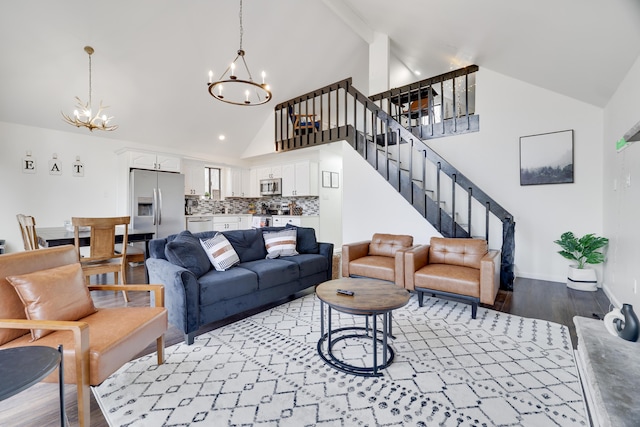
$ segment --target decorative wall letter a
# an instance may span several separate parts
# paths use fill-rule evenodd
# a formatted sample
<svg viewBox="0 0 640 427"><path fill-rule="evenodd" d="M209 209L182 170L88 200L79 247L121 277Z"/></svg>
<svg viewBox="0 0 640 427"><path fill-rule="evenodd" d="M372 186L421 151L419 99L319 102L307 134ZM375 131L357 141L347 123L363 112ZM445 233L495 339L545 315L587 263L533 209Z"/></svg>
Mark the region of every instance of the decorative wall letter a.
<svg viewBox="0 0 640 427"><path fill-rule="evenodd" d="M60 161L57 158L57 154L53 153L52 159L49 162L49 174L52 175L62 175L62 170Z"/></svg>

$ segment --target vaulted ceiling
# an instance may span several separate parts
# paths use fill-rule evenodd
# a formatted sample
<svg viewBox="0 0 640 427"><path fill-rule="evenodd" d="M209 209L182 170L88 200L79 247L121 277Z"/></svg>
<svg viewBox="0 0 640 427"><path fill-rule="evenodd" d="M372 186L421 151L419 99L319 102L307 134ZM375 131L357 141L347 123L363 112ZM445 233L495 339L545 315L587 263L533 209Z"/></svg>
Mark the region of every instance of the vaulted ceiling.
<svg viewBox="0 0 640 427"><path fill-rule="evenodd" d="M275 104L352 75L359 90L368 92L368 43L374 32L387 34L391 42L391 82L402 83L439 74L472 63L603 108L640 53L640 3L636 0L543 0L524 2L509 0L394 0L244 0L244 24L243 49L255 79L264 69L275 99L262 107L240 107L216 102L205 89L210 68L218 76L234 57L239 43L239 0L113 0L106 2L79 0L25 0L0 2L0 121L85 134L86 129L75 129L62 121L60 111L72 112L76 95L86 101L88 88L88 61L83 46L93 45L93 103L104 100L120 129L99 136L206 154L217 153L239 157L261 128L270 122ZM218 140L220 133L228 137L223 143ZM421 78L409 73L419 69Z"/></svg>

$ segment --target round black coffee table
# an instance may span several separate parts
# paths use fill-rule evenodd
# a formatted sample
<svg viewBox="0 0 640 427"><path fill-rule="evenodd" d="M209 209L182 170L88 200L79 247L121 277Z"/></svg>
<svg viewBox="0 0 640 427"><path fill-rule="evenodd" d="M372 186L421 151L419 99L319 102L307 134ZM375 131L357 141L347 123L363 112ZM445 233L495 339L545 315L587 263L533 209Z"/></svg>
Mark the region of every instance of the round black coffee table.
<svg viewBox="0 0 640 427"><path fill-rule="evenodd" d="M57 349L44 346L25 346L0 350L0 401L7 399L41 381L57 368L59 368L60 417L61 426L65 426L64 398L63 363L62 352L62 346Z"/></svg>
<svg viewBox="0 0 640 427"><path fill-rule="evenodd" d="M321 337L318 342L317 349L320 356L329 365L341 371L360 376L379 376L383 374L378 371L389 366L394 358L394 351L387 343L388 336L392 336L391 327L392 311L407 304L410 298L409 292L392 283L374 279L360 278L342 278L322 283L316 287L316 294L321 302ZM372 340L373 352L373 366L355 366L337 358L333 353L333 346L338 342L354 338L366 338ZM367 323L365 327L356 327L352 326L332 329L332 309L349 314L366 316ZM378 315L383 315L382 339L378 339L377 320ZM379 341L382 345L382 362L378 364L377 346ZM328 305L327 314L327 330L325 334L324 304ZM337 290L353 291L353 295L340 294ZM346 331L364 331L364 333L352 333L342 334ZM369 315L372 319L372 327L369 329ZM327 343L325 351L325 340Z"/></svg>

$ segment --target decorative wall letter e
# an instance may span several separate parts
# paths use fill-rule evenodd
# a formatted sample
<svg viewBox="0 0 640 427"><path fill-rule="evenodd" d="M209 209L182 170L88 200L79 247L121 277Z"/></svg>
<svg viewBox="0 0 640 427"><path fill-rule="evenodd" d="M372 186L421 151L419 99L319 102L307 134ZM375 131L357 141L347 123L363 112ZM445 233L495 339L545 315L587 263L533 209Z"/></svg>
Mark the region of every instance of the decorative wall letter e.
<svg viewBox="0 0 640 427"><path fill-rule="evenodd" d="M21 168L23 173L35 174L36 172L36 160L31 155L31 151L27 151L26 153L26 157L23 157L22 160Z"/></svg>

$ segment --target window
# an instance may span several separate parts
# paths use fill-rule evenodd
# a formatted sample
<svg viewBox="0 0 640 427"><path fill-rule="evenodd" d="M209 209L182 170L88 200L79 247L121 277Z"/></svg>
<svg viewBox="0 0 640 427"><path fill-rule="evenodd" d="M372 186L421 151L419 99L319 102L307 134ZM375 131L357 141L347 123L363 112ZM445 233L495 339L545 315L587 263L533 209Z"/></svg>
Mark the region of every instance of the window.
<svg viewBox="0 0 640 427"><path fill-rule="evenodd" d="M220 179L220 168L209 167L205 167L205 192L209 193L212 200L220 200L221 196Z"/></svg>

